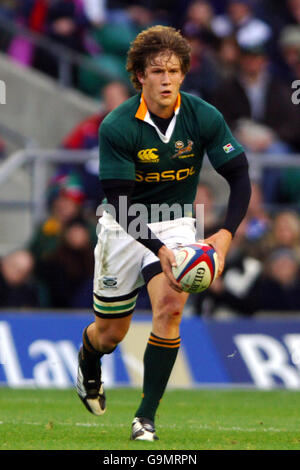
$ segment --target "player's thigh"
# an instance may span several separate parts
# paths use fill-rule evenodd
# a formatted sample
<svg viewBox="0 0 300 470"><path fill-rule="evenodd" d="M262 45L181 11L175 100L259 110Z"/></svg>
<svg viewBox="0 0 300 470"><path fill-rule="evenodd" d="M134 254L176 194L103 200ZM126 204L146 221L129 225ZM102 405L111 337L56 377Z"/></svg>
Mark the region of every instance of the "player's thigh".
<svg viewBox="0 0 300 470"><path fill-rule="evenodd" d="M166 276L162 271L160 261L153 253L148 250L143 259L143 275L146 282L149 295L151 302L154 319L171 312L173 317L177 315L181 316L185 304L188 298L188 294L184 292L180 293L177 292L169 286ZM184 245L195 242L195 219L188 217L157 223L149 224L151 228L169 249L174 250L174 253Z"/></svg>

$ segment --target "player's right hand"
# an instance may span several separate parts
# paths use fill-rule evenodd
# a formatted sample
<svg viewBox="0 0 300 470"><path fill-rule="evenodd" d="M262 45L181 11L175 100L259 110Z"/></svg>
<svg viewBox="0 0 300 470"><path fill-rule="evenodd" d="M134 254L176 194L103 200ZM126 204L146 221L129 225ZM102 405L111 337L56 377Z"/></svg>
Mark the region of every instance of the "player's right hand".
<svg viewBox="0 0 300 470"><path fill-rule="evenodd" d="M202 241L212 246L215 250L217 254L218 258L218 265L219 265L217 277L218 278L220 277L224 269L226 256L229 250L232 239L232 234L228 230L224 229L220 229L219 231Z"/></svg>
<svg viewBox="0 0 300 470"><path fill-rule="evenodd" d="M182 288L180 284L175 278L173 274L172 267L176 267L176 261L175 256L172 250L168 249L164 244L159 250L158 252L158 256L160 260L163 271L165 274L167 278L168 283L175 291L180 293L183 292Z"/></svg>

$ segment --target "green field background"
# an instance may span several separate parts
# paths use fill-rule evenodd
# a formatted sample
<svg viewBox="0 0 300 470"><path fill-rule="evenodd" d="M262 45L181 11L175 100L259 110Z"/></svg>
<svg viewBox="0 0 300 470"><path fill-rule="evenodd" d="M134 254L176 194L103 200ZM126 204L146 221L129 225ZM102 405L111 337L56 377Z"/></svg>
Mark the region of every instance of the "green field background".
<svg viewBox="0 0 300 470"><path fill-rule="evenodd" d="M277 390L268 391L248 390L168 390L159 408L156 423L159 440L155 442L133 442L129 440L131 423L140 398L140 390L129 388L107 390L107 411L103 416L97 417L87 412L77 396L75 390L8 389L0 387L0 450L134 450L138 449L167 450L300 450L300 395L299 391Z"/></svg>

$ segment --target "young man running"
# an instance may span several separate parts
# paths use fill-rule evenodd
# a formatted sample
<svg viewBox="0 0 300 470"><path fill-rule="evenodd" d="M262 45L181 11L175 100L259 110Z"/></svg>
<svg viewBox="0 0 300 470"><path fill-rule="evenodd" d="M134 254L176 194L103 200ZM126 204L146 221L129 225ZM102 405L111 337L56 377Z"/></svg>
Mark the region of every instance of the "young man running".
<svg viewBox="0 0 300 470"><path fill-rule="evenodd" d="M180 321L188 294L182 291L172 272L172 265L176 265L174 252L179 246L195 242L195 220L183 209L192 206L205 152L216 171L228 181L230 188L227 214L221 229L204 241L215 247L219 262L218 276L222 273L226 256L233 236L246 212L250 196L250 185L247 160L241 146L233 137L220 112L200 98L181 92L180 87L190 66L190 46L178 31L170 27L154 26L140 33L132 44L128 54L127 68L138 93L108 115L100 126L100 177L108 202L114 210L106 212L100 219L100 231L95 253L94 302L95 321L86 327L83 333L83 345L79 353L77 392L88 410L97 415L104 413L106 406L101 374L101 359L104 354L110 354L123 339L129 328L139 290L146 283L151 302L153 315L152 329L144 355L143 397L135 413L130 439L152 441L157 439L155 428L155 414L168 382L180 345ZM134 234L131 211L136 202L147 208L148 220L140 221L140 235ZM176 203L183 211L179 216L167 210L158 212L152 209L163 204L170 209Z"/></svg>

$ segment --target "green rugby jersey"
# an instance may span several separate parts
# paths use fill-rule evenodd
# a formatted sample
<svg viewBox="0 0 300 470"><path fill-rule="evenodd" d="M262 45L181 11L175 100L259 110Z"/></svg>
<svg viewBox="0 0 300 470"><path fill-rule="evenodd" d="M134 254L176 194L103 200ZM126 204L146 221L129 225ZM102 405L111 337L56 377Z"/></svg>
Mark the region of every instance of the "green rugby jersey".
<svg viewBox="0 0 300 470"><path fill-rule="evenodd" d="M196 191L205 152L214 168L218 168L228 161L242 153L243 149L233 136L222 115L216 108L198 97L182 92L178 96L174 109L174 116L164 136L151 119L145 102L141 94L136 95L111 112L102 122L99 132L100 172L100 180L111 179L120 179L135 180L136 184L132 197L132 203L141 203L147 206L150 221L157 221L151 218L151 205L172 204L179 203L182 208L186 205L192 206Z"/></svg>

